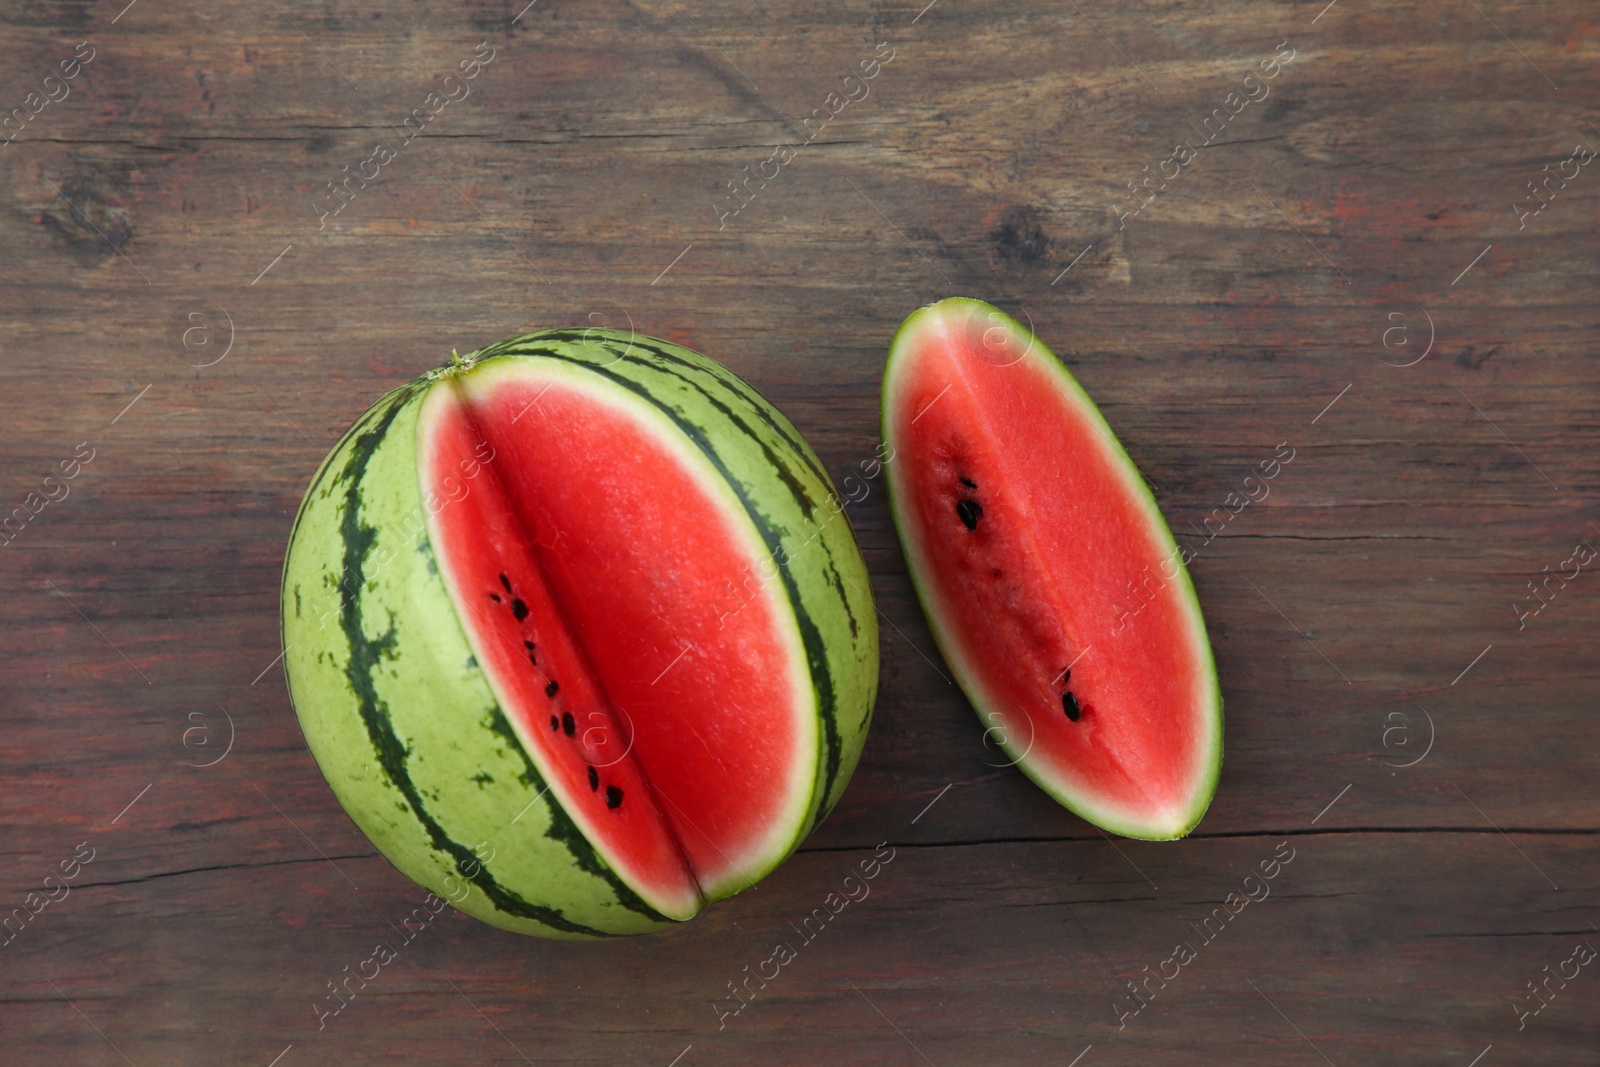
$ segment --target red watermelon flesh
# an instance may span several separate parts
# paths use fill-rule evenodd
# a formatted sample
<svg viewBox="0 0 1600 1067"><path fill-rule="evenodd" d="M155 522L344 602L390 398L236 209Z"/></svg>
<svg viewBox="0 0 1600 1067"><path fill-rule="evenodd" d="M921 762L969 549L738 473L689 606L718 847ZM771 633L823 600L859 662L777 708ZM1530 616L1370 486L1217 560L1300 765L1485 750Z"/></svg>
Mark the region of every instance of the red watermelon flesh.
<svg viewBox="0 0 1600 1067"><path fill-rule="evenodd" d="M665 914L686 918L708 901L747 887L749 870L765 870L791 846L812 795L817 744L810 681L795 624L774 606L775 581L727 612L729 578L756 573L767 551L726 485L699 468L706 461L645 406L593 386L594 375L563 374L558 365L485 365L455 389L435 389L424 412L421 441L424 488L448 502L434 518L435 554L496 695L550 790L617 872Z"/></svg>
<svg viewBox="0 0 1600 1067"><path fill-rule="evenodd" d="M910 315L893 342L883 385L883 435L893 450L888 469L894 518L915 584L938 645L992 734L1027 774L1068 807L1096 824L1127 836L1155 839L1181 838L1199 821L1214 791L1221 757L1221 699L1203 619L1177 547L1142 478L1093 404L1059 360L1023 327L986 303L951 298Z"/></svg>

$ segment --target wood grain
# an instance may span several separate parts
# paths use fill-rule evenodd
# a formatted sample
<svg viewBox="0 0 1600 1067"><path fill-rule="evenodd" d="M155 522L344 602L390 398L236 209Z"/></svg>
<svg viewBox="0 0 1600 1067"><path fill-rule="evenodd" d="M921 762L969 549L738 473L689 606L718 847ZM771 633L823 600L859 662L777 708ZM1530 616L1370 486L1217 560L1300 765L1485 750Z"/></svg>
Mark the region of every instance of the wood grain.
<svg viewBox="0 0 1600 1067"><path fill-rule="evenodd" d="M1600 145L1600 15L1583 3L932 4L434 3L29 0L0 12L2 115L86 41L95 58L0 151L0 348L7 401L3 515L85 443L94 458L0 553L6 655L0 662L0 904L17 908L84 841L95 858L3 948L0 1005L6 1064L597 1063L999 1063L1570 1064L1600 1060L1600 975L1587 966L1519 1029L1517 993L1600 934L1595 851L1599 593L1584 573L1520 630L1513 604L1600 524L1598 173L1587 167L1521 228L1514 205L1577 144ZM910 591L880 486L851 511L883 615L882 692L866 754L843 802L797 857L752 891L663 936L597 946L537 943L444 913L323 1030L311 1005L421 901L342 814L303 746L278 670L277 583L289 522L312 469L336 436L379 394L460 350L541 325L626 322L718 357L782 406L840 480L873 454L881 361L897 323L917 305L960 292L1025 315L1093 393L1186 540L1280 441L1296 449L1267 499L1234 515L1192 566L1219 659L1228 716L1223 784L1194 838L1169 846L1106 840L1005 766L946 675ZM871 888L721 1029L716 1005L881 841L897 850ZM1295 861L1123 1029L1112 1006L1285 840ZM1138 215L1119 220L1130 192L1284 41L1296 56ZM802 121L880 41L895 51L876 79L732 218L727 183L808 131ZM408 145L395 129L483 41L495 57ZM384 142L400 150L337 216L319 221L315 196Z"/></svg>

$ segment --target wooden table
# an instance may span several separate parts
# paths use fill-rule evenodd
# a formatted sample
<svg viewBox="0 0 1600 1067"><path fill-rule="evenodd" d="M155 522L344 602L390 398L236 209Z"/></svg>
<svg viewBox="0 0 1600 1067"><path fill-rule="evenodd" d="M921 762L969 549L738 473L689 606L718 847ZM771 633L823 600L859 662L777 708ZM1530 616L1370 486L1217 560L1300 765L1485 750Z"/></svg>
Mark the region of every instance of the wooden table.
<svg viewBox="0 0 1600 1067"><path fill-rule="evenodd" d="M400 2L31 0L0 12L11 142L0 148L5 507L25 509L0 558L6 637L0 703L4 907L24 910L0 957L0 1060L7 1064L1005 1064L1566 1065L1600 1062L1600 966L1566 962L1600 941L1596 851L1600 575L1528 587L1599 539L1596 339L1600 174L1573 158L1600 144L1600 17L1592 3L1494 2L851 4ZM882 693L866 754L844 800L803 851L755 889L662 936L584 945L521 939L448 912L321 1031L312 1004L421 900L343 815L305 750L278 667L277 585L290 519L319 457L374 397L460 350L542 325L630 323L722 359L789 413L838 479L873 453L880 365L894 327L914 307L952 292L984 297L1031 321L1088 388L1152 483L1175 531L1190 538L1281 442L1294 451L1265 500L1234 513L1193 564L1228 703L1226 767L1210 814L1182 844L1111 841L1004 766L932 649L877 486L852 513L883 616ZM871 889L738 1014L720 1021L715 1003L882 841L895 851ZM1196 928L1272 856L1292 855L1261 899L1208 940ZM799 147L776 176L729 193L782 144ZM471 82L441 80L476 52L487 59ZM872 55L888 57L865 84L841 81ZM327 187L365 169L338 210Z"/></svg>

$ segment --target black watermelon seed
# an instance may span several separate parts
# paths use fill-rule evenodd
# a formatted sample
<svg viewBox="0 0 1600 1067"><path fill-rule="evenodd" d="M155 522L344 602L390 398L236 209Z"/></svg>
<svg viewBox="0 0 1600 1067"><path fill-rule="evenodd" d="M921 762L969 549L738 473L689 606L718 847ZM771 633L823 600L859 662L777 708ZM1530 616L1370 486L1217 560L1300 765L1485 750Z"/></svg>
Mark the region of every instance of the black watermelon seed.
<svg viewBox="0 0 1600 1067"><path fill-rule="evenodd" d="M977 484L967 477L963 476L959 478L960 483L970 489L977 489Z"/></svg>
<svg viewBox="0 0 1600 1067"><path fill-rule="evenodd" d="M562 714L562 725L564 733L570 737L575 735L576 726L574 717L569 711Z"/></svg>
<svg viewBox="0 0 1600 1067"><path fill-rule="evenodd" d="M606 804L609 809L615 809L619 807L623 799L623 790L613 785L606 786Z"/></svg>
<svg viewBox="0 0 1600 1067"><path fill-rule="evenodd" d="M560 726L560 721L557 715L551 715L550 720L550 726L553 732L559 730Z"/></svg>
<svg viewBox="0 0 1600 1067"><path fill-rule="evenodd" d="M1070 666L1064 669L1060 679L1063 684L1070 684Z"/></svg>
<svg viewBox="0 0 1600 1067"><path fill-rule="evenodd" d="M535 645L532 641L524 639L523 643L526 649L531 651L535 649Z"/></svg>
<svg viewBox="0 0 1600 1067"><path fill-rule="evenodd" d="M488 595L490 599L498 603L503 602L499 594L492 592L491 591Z"/></svg>
<svg viewBox="0 0 1600 1067"><path fill-rule="evenodd" d="M513 614L517 621L523 621L529 614L528 608L520 598L513 598L510 605Z"/></svg>
<svg viewBox="0 0 1600 1067"><path fill-rule="evenodd" d="M1080 719L1082 712L1078 703L1074 695L1070 692L1065 692L1062 696L1062 704L1069 721L1076 722Z"/></svg>
<svg viewBox="0 0 1600 1067"><path fill-rule="evenodd" d="M591 766L588 769L588 777L589 785L592 791L597 790L599 783L599 776L595 767Z"/></svg>
<svg viewBox="0 0 1600 1067"><path fill-rule="evenodd" d="M552 698L556 695L559 689L559 685L555 680L551 680L545 688L546 696Z"/></svg>
<svg viewBox="0 0 1600 1067"><path fill-rule="evenodd" d="M511 586L506 575L502 573L499 575L499 579L503 587L507 593L511 593Z"/></svg>
<svg viewBox="0 0 1600 1067"><path fill-rule="evenodd" d="M976 501L964 499L955 504L956 513L963 525L970 531L974 531L983 513L983 509Z"/></svg>

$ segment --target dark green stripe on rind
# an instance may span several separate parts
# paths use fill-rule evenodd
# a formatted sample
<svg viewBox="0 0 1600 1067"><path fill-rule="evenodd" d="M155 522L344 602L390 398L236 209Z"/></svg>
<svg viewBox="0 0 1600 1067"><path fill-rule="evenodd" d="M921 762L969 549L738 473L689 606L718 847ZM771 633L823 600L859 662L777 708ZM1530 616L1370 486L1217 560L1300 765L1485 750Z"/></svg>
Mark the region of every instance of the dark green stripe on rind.
<svg viewBox="0 0 1600 1067"><path fill-rule="evenodd" d="M661 921L665 918L641 898L604 863L591 843L559 804L551 804L549 808L550 826L545 835L566 847L579 869L606 881L616 895L621 906L654 921ZM546 785L500 706L495 704L489 714L485 727L503 739L508 747L521 756L524 767L519 776L524 783L544 794Z"/></svg>
<svg viewBox="0 0 1600 1067"><path fill-rule="evenodd" d="M389 410L386 404L392 397L407 395L418 387L418 382L411 382L388 394L360 417L340 438L321 462L306 493L306 499L311 498L321 490L326 476L337 465L336 461L341 457L348 444L365 431L370 424ZM308 509L303 507L297 512L290 534L290 543L293 543Z"/></svg>

